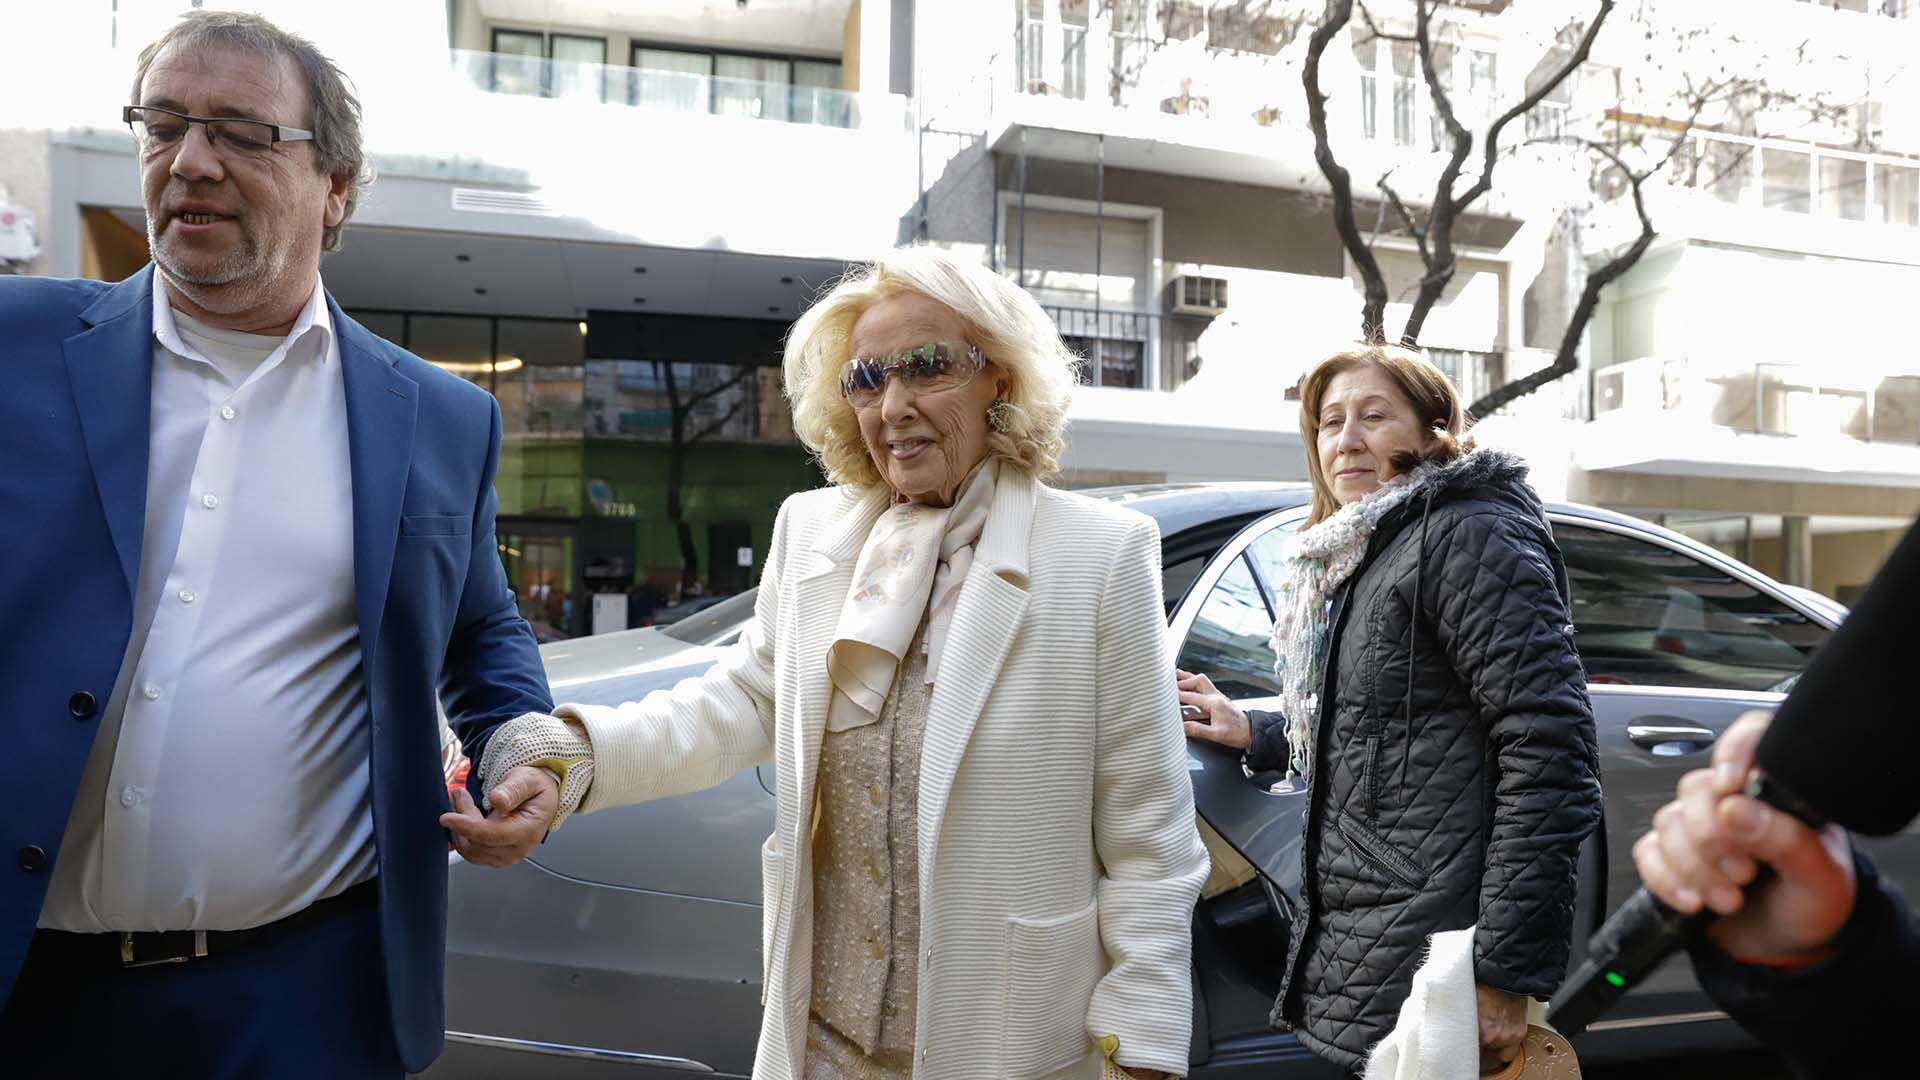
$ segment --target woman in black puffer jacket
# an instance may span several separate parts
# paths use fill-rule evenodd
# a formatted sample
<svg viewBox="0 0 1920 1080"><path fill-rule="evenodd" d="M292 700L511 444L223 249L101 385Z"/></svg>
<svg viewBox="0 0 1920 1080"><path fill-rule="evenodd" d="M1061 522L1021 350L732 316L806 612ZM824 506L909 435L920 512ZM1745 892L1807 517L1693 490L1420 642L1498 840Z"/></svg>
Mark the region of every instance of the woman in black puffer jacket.
<svg viewBox="0 0 1920 1080"><path fill-rule="evenodd" d="M1187 724L1189 735L1243 748L1250 769L1291 771L1309 780L1301 898L1273 1018L1318 1054L1348 1069L1359 1069L1373 1045L1391 1031L1432 933L1473 926L1481 1046L1504 1062L1525 1035L1527 998L1548 998L1563 978L1570 944L1577 850L1602 815L1594 723L1570 624L1567 573L1519 458L1471 446L1457 393L1440 371L1408 350L1372 346L1323 362L1302 384L1302 424L1316 494L1276 590L1275 647L1283 710L1242 714L1202 676L1180 672L1181 701L1204 709L1208 722Z"/></svg>

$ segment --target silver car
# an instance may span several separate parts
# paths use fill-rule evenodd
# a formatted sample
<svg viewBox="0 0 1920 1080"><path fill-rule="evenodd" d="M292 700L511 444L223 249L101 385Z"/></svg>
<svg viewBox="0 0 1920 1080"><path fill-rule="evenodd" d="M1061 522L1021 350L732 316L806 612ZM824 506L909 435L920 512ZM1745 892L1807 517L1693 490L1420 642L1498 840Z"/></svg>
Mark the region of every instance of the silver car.
<svg viewBox="0 0 1920 1080"><path fill-rule="evenodd" d="M501 872L453 861L448 952L448 1048L428 1077L663 1078L694 1073L749 1076L759 1022L761 980L758 848L773 826L771 767L742 773L711 790L574 819L519 866ZM1684 771L1702 764L1715 738L1745 710L1777 703L1845 611L1680 535L1606 510L1554 503L1549 513L1570 574L1575 624L1598 722L1606 806L1605 826L1581 853L1575 948L1638 883L1628 851ZM1191 743L1188 765L1216 870L1193 917L1195 1006L1191 1060L1194 1078L1340 1076L1267 1022L1299 889L1302 791L1273 776L1247 777L1232 754ZM1161 528L1169 638L1181 668L1210 673L1224 692L1249 706L1273 703L1272 586L1287 535L1303 520L1310 491L1298 483L1126 487L1090 492L1149 514ZM751 590L670 626L551 643L542 647L556 700L616 704L705 671L753 612ZM1704 997L1683 957L1634 990L1576 1044L1587 1060L1622 1060L1743 1046L1745 1036ZM1910 895L1920 886L1920 842L1911 833L1865 846Z"/></svg>

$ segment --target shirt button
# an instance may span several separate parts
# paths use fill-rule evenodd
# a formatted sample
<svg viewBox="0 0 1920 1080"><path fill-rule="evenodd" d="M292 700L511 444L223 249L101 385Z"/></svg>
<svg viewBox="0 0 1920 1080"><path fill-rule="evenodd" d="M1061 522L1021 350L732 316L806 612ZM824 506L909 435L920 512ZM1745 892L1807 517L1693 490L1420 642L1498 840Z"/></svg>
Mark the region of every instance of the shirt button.
<svg viewBox="0 0 1920 1080"><path fill-rule="evenodd" d="M216 495L210 493L203 495L201 502L203 506L208 509L215 509L219 504L219 500Z"/></svg>
<svg viewBox="0 0 1920 1080"><path fill-rule="evenodd" d="M46 852L39 845L26 845L16 850L16 864L22 871L30 874L40 872L47 864Z"/></svg>
<svg viewBox="0 0 1920 1080"><path fill-rule="evenodd" d="M120 796L120 800L123 806L132 807L139 801L140 797L139 793L135 787L130 785L122 789Z"/></svg>
<svg viewBox="0 0 1920 1080"><path fill-rule="evenodd" d="M235 409L230 405L220 407L219 414L223 420L232 421L237 414Z"/></svg>
<svg viewBox="0 0 1920 1080"><path fill-rule="evenodd" d="M182 588L177 595L181 602L189 604L193 603L196 598L196 594L190 589Z"/></svg>
<svg viewBox="0 0 1920 1080"><path fill-rule="evenodd" d="M161 695L161 689L153 684L149 684L143 687L142 694L148 700L157 700Z"/></svg>
<svg viewBox="0 0 1920 1080"><path fill-rule="evenodd" d="M879 785L877 783L870 786L869 793L871 804L877 807L881 805L883 800L883 794Z"/></svg>
<svg viewBox="0 0 1920 1080"><path fill-rule="evenodd" d="M874 864L870 862L867 867L874 885L879 887L884 885L884 878L879 868Z"/></svg>

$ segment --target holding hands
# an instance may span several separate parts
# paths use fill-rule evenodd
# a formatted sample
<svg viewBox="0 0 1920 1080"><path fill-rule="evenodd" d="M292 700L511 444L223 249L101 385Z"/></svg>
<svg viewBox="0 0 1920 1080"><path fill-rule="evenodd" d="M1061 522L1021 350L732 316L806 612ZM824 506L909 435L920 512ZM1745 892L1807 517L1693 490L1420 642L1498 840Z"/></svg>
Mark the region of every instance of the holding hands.
<svg viewBox="0 0 1920 1080"><path fill-rule="evenodd" d="M524 858L545 838L556 816L560 798L560 783L550 771L536 766L521 766L510 769L487 796L493 813L486 817L463 786L451 792L453 810L440 816L440 824L451 831L455 848L466 861L497 868L510 866Z"/></svg>

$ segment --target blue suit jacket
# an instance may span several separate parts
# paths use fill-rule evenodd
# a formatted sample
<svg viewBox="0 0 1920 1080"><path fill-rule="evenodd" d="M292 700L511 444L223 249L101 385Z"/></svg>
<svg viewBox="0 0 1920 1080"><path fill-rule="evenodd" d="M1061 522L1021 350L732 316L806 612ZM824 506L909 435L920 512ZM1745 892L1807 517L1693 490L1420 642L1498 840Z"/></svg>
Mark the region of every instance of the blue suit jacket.
<svg viewBox="0 0 1920 1080"><path fill-rule="evenodd" d="M494 477L501 441L501 414L490 394L374 336L329 299L345 385L351 464L355 598L371 722L370 763L383 947L397 1046L409 1070L421 1069L439 1053L443 1033L447 839L436 818L448 807L439 756L436 694L476 763L494 726L525 712L552 708L534 637L518 613L496 549ZM0 576L0 723L6 729L0 784L11 806L0 818L0 842L16 867L0 877L0 1002L10 991L36 924L81 773L113 687L130 633L145 514L151 380L152 265L122 283L0 277L0 516L8 548Z"/></svg>

